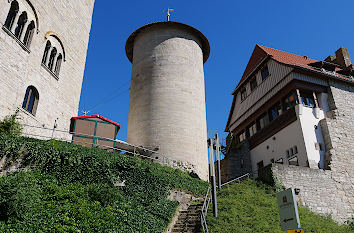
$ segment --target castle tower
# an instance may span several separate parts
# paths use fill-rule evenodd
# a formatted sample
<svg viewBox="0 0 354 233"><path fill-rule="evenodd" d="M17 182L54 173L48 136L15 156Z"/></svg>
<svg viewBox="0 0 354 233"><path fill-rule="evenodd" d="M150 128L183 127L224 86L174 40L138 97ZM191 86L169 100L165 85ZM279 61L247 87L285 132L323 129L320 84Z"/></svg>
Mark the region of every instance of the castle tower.
<svg viewBox="0 0 354 233"><path fill-rule="evenodd" d="M128 39L126 45L126 53L128 58L132 63L131 85L127 141L132 144L153 148L159 148L158 152L174 160L181 161L192 167L199 177L206 180L208 176L208 160L204 80L203 64L207 61L210 51L209 43L206 37L196 29L188 25L176 22L165 21L148 24L136 30Z"/></svg>

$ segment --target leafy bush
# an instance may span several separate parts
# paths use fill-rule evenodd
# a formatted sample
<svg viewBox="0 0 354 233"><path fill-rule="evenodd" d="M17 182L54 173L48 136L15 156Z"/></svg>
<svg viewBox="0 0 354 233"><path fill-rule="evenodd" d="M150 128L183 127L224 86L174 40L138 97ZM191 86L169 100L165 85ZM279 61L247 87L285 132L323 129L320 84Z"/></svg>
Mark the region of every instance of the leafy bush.
<svg viewBox="0 0 354 233"><path fill-rule="evenodd" d="M264 232L281 233L276 195L273 187L253 180L248 180L241 183L237 183L229 185L221 190L218 194L218 208L219 214L218 218L214 218L210 209L207 218L207 222L210 233L219 232L221 233L226 232L231 233ZM315 214L306 208L299 207L300 222L306 233L346 233L353 232L348 225L344 225L340 226L331 219Z"/></svg>
<svg viewBox="0 0 354 233"><path fill-rule="evenodd" d="M13 136L20 136L22 133L22 127L20 123L18 122L19 118L18 114L18 110L15 110L17 111L13 114L9 116L7 116L1 121L0 122L0 133L4 133L9 134Z"/></svg>
<svg viewBox="0 0 354 233"><path fill-rule="evenodd" d="M166 199L170 189L178 189L188 191L197 195L205 193L208 187L208 183L192 178L187 173L134 157L127 156L94 148L88 148L68 143L51 140L45 141L21 137L13 137L0 133L0 157L5 156L14 160L20 157L22 158L22 167L29 167L33 169L28 172L18 172L0 178L0 232L162 232L167 226L177 207L177 203ZM116 182L125 180L125 186L116 188Z"/></svg>

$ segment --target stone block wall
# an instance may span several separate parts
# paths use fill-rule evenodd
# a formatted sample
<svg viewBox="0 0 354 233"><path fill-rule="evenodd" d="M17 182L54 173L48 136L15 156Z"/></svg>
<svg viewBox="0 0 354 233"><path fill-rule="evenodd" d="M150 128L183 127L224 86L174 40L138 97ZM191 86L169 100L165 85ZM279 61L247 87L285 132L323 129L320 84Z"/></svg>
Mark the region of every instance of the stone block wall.
<svg viewBox="0 0 354 233"><path fill-rule="evenodd" d="M274 178L275 177L280 181L284 188L289 188L291 187L300 189L299 195L297 196L299 203L309 208L314 212L325 215L331 215L334 220L340 223L343 223L354 216L354 191L353 178L347 175L339 176L334 171L328 170L314 169L306 167L292 166L278 164L274 164L270 167Z"/></svg>
<svg viewBox="0 0 354 233"><path fill-rule="evenodd" d="M334 171L339 175L348 175L354 179L354 84L334 82L335 81L330 81L328 100L330 108L332 112L332 118L327 118L320 124L324 126L324 135L326 147L326 157L328 158L329 168Z"/></svg>
<svg viewBox="0 0 354 233"><path fill-rule="evenodd" d="M252 173L252 167L248 140L244 141L244 142L234 146L230 148L230 152L229 153L221 162L220 166L222 183L224 183L231 180L243 175L247 173ZM216 168L216 164L215 162L215 166ZM217 177L217 172L216 175Z"/></svg>
<svg viewBox="0 0 354 233"><path fill-rule="evenodd" d="M67 1L55 0L51 1L45 0L17 0L20 7L20 12L25 11L32 16L37 15L36 27L30 47L26 49L14 38L3 27L12 1L8 0L0 0L0 83L0 119L7 115L13 114L18 108L22 119L22 123L35 126L53 128L56 119L58 127L63 130L69 130L70 118L78 114L78 109L85 66L88 43L94 4L94 0L83 0ZM58 79L45 68L41 65L43 55L47 40L50 36L55 36L60 39L65 50L65 61L62 62L60 73ZM22 105L27 87L32 85L39 91L39 99L37 111L35 115L29 113L22 109ZM28 132L35 134L45 132L43 129L24 129Z"/></svg>

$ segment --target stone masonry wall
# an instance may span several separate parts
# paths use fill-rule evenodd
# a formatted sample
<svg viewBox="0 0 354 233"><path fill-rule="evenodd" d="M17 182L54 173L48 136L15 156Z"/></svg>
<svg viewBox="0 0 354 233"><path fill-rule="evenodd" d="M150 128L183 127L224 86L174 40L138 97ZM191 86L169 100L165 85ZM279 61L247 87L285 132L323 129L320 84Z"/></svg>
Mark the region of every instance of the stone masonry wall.
<svg viewBox="0 0 354 233"><path fill-rule="evenodd" d="M330 92L328 96L330 108L332 112L330 118L326 118L321 124L325 125L324 135L325 139L327 156L330 169L340 176L349 176L354 180L354 85L330 81Z"/></svg>
<svg viewBox="0 0 354 233"><path fill-rule="evenodd" d="M19 108L23 124L52 128L56 119L59 130L69 130L70 118L77 115L85 66L88 43L94 4L94 0L78 0L72 1L50 0L17 0L20 8L20 12L25 11L34 19L35 14L30 5L31 3L38 17L38 23L30 46L28 50L24 49L17 40L10 35L3 27L10 8L11 0L0 0L0 87L0 119L7 115L13 114ZM51 35L56 35L61 41L65 50L66 59L62 63L58 80L41 65L43 55L47 39ZM37 111L35 116L22 109L22 105L26 90L29 85L33 85L39 92L39 99ZM25 128L25 132L35 133L42 133L46 131L37 129ZM47 134L51 134L50 130Z"/></svg>
<svg viewBox="0 0 354 233"><path fill-rule="evenodd" d="M341 223L342 223L354 216L354 196L353 187L350 177L340 177L336 175L334 171L327 170L313 169L306 167L293 166L278 164L273 164L271 168L273 174L282 184L286 189L291 187L300 189L300 192L298 196L298 201L303 205L308 207L314 212L325 215L331 215L333 219Z"/></svg>
<svg viewBox="0 0 354 233"><path fill-rule="evenodd" d="M243 175L247 173L252 173L252 167L248 140L246 140L246 141L231 148L229 153L223 160L222 159L220 164L221 176L222 183L224 183L231 180ZM241 168L241 160L243 160L243 165ZM215 162L215 166L216 168L216 164Z"/></svg>

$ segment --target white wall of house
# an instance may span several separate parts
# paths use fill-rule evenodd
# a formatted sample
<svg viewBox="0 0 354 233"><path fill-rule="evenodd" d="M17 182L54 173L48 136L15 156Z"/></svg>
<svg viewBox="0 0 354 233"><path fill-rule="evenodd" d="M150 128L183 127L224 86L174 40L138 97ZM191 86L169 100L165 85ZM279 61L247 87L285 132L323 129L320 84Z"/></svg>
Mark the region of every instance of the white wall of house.
<svg viewBox="0 0 354 233"><path fill-rule="evenodd" d="M298 153L290 157L297 156L298 160L300 166L307 166L307 154L303 136L301 129L301 125L299 119L298 119L286 127L251 150L251 154L252 168L253 172L257 172L257 163L263 160L264 167L271 163L271 159L277 160L282 158L284 163L284 164L288 164L287 151L296 146Z"/></svg>
<svg viewBox="0 0 354 233"><path fill-rule="evenodd" d="M271 163L271 159L277 160L283 158L284 164L289 164L288 159L297 156L299 166L306 166L309 164L311 168L324 168L324 159L325 153L323 136L319 121L324 118L324 111L321 109L317 109L306 107L302 105L297 105L295 108L298 119L257 146L250 151L251 155L252 167L253 172L256 172L258 168L256 164L263 160L264 167ZM288 156L287 151L296 146L298 153ZM319 144L316 148L316 142L321 144L322 150L319 150ZM315 111L317 111L317 117L316 119Z"/></svg>
<svg viewBox="0 0 354 233"><path fill-rule="evenodd" d="M301 126L301 131L302 131L306 149L310 168L324 168L325 149L325 145L322 133L322 130L319 121L324 118L324 111L318 108L311 108L300 105L298 105L300 108L299 114L299 118Z"/></svg>

